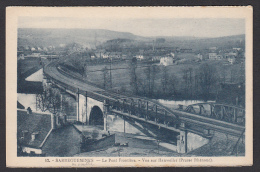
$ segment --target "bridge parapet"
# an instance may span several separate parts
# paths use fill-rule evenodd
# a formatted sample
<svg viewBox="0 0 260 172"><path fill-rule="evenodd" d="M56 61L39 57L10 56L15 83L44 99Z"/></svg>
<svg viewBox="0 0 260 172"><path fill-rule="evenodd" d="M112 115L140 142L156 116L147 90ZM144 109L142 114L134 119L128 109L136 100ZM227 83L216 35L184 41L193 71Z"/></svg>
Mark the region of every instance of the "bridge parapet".
<svg viewBox="0 0 260 172"><path fill-rule="evenodd" d="M193 113L194 114L211 118L239 125L244 126L245 124L245 109L244 109L240 107L229 105L213 103L199 103L197 104L190 105L184 110L187 112Z"/></svg>
<svg viewBox="0 0 260 172"><path fill-rule="evenodd" d="M167 109L153 102L141 99L137 99L133 98L125 99L126 98L115 101L110 101L109 104L110 105L112 109L118 110L125 113L145 119L145 120L154 121L159 124L163 124L167 126L175 127L179 124L178 116L177 116Z"/></svg>

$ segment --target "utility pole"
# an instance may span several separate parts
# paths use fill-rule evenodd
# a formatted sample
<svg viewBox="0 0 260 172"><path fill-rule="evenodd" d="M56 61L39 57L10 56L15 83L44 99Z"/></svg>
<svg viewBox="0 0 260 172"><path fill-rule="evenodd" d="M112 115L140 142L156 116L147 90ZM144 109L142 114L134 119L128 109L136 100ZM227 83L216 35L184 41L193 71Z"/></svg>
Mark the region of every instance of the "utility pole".
<svg viewBox="0 0 260 172"><path fill-rule="evenodd" d="M153 41L153 45L152 43L153 50L154 52L154 39Z"/></svg>
<svg viewBox="0 0 260 172"><path fill-rule="evenodd" d="M112 58L110 58L110 87L112 90L112 73L111 68L112 62Z"/></svg>
<svg viewBox="0 0 260 172"><path fill-rule="evenodd" d="M77 119L79 122L79 87L77 90Z"/></svg>
<svg viewBox="0 0 260 172"><path fill-rule="evenodd" d="M124 135L125 133L125 117L123 115L124 125Z"/></svg>

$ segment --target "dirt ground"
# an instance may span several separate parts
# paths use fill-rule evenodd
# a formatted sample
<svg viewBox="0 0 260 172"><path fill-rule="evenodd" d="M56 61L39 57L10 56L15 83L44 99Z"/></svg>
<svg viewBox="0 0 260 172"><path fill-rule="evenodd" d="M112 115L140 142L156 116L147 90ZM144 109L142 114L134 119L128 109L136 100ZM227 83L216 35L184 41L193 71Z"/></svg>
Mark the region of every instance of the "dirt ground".
<svg viewBox="0 0 260 172"><path fill-rule="evenodd" d="M116 142L121 144L128 143L129 147L113 147L113 146L100 150L88 152L86 152L74 155L76 157L141 157L158 157L162 156L165 157L169 157L173 156L175 157L180 156L182 155L175 152L161 146L159 146L159 150L158 151L158 146L156 140L150 140L135 138L130 134L118 133L116 133Z"/></svg>
<svg viewBox="0 0 260 172"><path fill-rule="evenodd" d="M239 143L238 150L238 154L235 153L231 154L233 150L235 144L238 138L223 138L215 137L207 144L197 149L186 154L180 154L164 147L160 145L158 150L158 146L156 140L150 140L135 138L131 134L117 133L116 136L116 142L121 144L128 143L129 147L111 147L96 151L86 152L74 155L76 157L134 157L195 157L200 156L207 157L216 156L214 157L223 156L244 156L244 148L243 144Z"/></svg>

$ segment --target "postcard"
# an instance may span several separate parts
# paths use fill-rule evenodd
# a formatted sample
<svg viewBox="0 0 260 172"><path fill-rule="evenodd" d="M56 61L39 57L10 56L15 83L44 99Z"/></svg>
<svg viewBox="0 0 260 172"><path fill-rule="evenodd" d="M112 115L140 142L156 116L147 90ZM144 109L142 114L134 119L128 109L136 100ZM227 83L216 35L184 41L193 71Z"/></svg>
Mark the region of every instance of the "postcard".
<svg viewBox="0 0 260 172"><path fill-rule="evenodd" d="M249 166L253 164L253 56L252 52L253 46L253 10L251 6L227 7L210 6L202 7L6 7L6 14L6 131L6 167L51 167L55 168L66 167L81 168L104 167L157 167L232 166Z"/></svg>

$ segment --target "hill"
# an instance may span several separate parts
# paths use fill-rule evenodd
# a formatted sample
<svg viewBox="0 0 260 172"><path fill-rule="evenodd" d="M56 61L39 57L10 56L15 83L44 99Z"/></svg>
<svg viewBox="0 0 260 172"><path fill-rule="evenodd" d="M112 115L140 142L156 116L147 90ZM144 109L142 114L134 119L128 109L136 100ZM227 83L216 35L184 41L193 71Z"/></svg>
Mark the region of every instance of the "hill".
<svg viewBox="0 0 260 172"><path fill-rule="evenodd" d="M28 28L19 28L18 31L18 45L23 46L57 46L61 44L68 44L74 42L85 45L93 45L95 42L100 43L104 42L108 40L120 38L122 39L126 39L141 40L146 38L142 38L144 37L134 35L131 33L123 32L119 32L107 30L97 29L48 29Z"/></svg>
<svg viewBox="0 0 260 172"><path fill-rule="evenodd" d="M205 49L211 47L226 48L235 47L239 47L244 48L245 46L245 36L244 34L242 35L237 35L229 36L214 38L210 38L190 37L160 37L166 39L166 43L170 44L173 46L183 48L189 48L197 50Z"/></svg>
<svg viewBox="0 0 260 172"><path fill-rule="evenodd" d="M172 47L188 48L197 49L203 49L214 46L217 47L226 47L230 46L237 47L243 47L245 43L245 35L240 35L230 36L215 38L209 38L187 37L177 37L179 36L167 37L164 36L160 37L146 37L138 36L128 32L121 32L99 29L52 29L30 28L18 28L18 46L44 46L58 46L61 44L67 44L75 42L89 47L94 47L95 43L98 45L103 43L109 40L118 39L123 39L132 40L136 42L144 42L151 44L155 40L159 38L165 38L164 46L165 45Z"/></svg>

